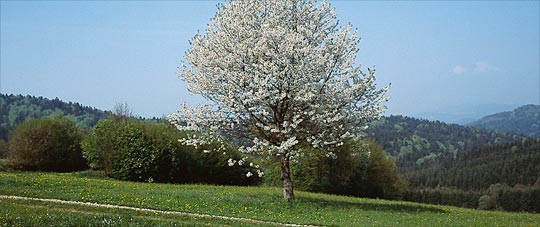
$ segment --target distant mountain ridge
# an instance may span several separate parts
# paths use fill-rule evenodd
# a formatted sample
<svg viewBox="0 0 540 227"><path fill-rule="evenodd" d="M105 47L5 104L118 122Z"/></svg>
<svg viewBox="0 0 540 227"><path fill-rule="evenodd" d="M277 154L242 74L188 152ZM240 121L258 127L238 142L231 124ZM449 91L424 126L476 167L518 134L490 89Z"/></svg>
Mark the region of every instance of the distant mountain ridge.
<svg viewBox="0 0 540 227"><path fill-rule="evenodd" d="M431 121L396 115L386 117L382 117L380 120L372 122L368 130L368 139L373 140L382 146L387 153L394 157L400 172L404 172L415 169L422 168L443 158L452 157L460 153L485 146L512 142L520 140L524 137L512 133L498 132L491 131L453 124L449 124L439 121Z"/></svg>
<svg viewBox="0 0 540 227"><path fill-rule="evenodd" d="M434 121L442 121L446 123L452 124L456 124L465 125L481 118L485 116L505 111L513 110L520 105L502 104L465 104L463 105L450 106L441 108L428 112L415 114L411 115L412 117Z"/></svg>
<svg viewBox="0 0 540 227"><path fill-rule="evenodd" d="M523 135L533 137L540 137L540 105L529 104L529 105L522 106L517 108L512 111L498 113L490 115L484 117L479 120L472 122L467 125L472 127L502 132L509 132Z"/></svg>

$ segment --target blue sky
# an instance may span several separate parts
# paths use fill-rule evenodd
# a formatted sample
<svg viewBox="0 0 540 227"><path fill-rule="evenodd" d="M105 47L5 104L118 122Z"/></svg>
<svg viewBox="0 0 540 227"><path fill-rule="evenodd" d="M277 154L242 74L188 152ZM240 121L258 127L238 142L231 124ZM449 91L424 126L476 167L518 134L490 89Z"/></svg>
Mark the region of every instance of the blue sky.
<svg viewBox="0 0 540 227"><path fill-rule="evenodd" d="M176 77L176 69L188 46L188 41L199 31L203 31L215 13L217 1L166 1L162 2L136 1L93 2L77 1L0 1L0 93L28 94L77 102L103 109L112 109L117 102L127 102L136 114L148 117L173 113L184 102L194 105L202 99L188 94L182 81ZM357 61L365 67L376 65L378 85L392 84L391 100L388 104L388 114L401 114L410 115L458 105L501 104L521 105L526 104L540 104L540 1L407 1L403 2L383 1L330 1L337 11L341 23L349 23L358 28L362 40Z"/></svg>

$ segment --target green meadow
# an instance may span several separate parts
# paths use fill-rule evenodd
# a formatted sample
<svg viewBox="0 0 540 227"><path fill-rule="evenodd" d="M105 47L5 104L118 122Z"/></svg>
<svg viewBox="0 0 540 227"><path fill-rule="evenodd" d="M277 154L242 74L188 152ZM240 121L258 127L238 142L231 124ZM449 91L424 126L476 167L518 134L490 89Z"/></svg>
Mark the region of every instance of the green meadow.
<svg viewBox="0 0 540 227"><path fill-rule="evenodd" d="M182 212L246 218L264 221L310 225L337 226L540 226L540 215L536 214L473 210L446 206L429 205L409 202L358 198L297 191L294 203L283 203L281 189L272 187L250 187L199 185L182 185L127 182L104 178L100 172L88 171L69 173L18 172L0 172L0 195L9 195L40 198L47 198L118 205L167 211L178 211ZM0 199L0 225L5 226L53 225L122 226L173 226L253 226L258 224L242 221L224 220L216 218L204 218L140 211L95 207L47 202L6 199Z"/></svg>

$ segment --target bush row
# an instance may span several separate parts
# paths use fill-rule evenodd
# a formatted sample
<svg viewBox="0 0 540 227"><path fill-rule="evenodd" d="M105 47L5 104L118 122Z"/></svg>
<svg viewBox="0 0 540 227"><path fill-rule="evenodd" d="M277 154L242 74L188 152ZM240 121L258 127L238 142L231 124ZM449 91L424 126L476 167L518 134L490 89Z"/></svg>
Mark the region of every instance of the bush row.
<svg viewBox="0 0 540 227"><path fill-rule="evenodd" d="M257 184L260 179L256 177L247 178L246 173L250 171L255 172L248 166L238 166L230 167L227 163L228 158L239 159L239 153L231 147L227 147L225 156L216 152L204 153L202 149L209 150L216 148L215 144L197 148L183 145L177 141L186 136L185 132L180 132L168 124L151 122L134 119L112 117L100 120L89 134L69 119L61 117L35 119L26 121L17 126L10 136L7 155L8 161L6 167L14 169L37 171L56 171L60 172L84 170L90 168L97 170L103 170L106 176L120 180L165 182L172 183L200 183L234 185L250 185Z"/></svg>
<svg viewBox="0 0 540 227"><path fill-rule="evenodd" d="M413 189L406 192L403 200L425 203L459 206L470 208L476 208L486 210L502 210L506 211L540 213L540 186L536 185L528 186L518 185L511 187L505 184L493 184L487 190L467 191L442 187L438 188Z"/></svg>
<svg viewBox="0 0 540 227"><path fill-rule="evenodd" d="M540 185L526 186L517 184L513 188L505 184L494 184L489 187L479 199L478 209L493 210L518 211L523 211L535 213L540 213Z"/></svg>
<svg viewBox="0 0 540 227"><path fill-rule="evenodd" d="M406 192L403 199L407 201L411 201L416 202L433 204L450 205L454 206L470 208L477 208L479 199L482 195L482 193L477 191L465 191L457 189L442 187L437 188L433 188L411 189Z"/></svg>
<svg viewBox="0 0 540 227"><path fill-rule="evenodd" d="M229 146L226 151L227 156L216 152L206 153L202 150L212 150L218 147L215 144L197 148L181 144L178 140L185 137L186 133L177 130L168 124L160 123L154 123L131 119L118 121L110 118L100 121L82 143L83 153L89 164L93 169L104 170L106 175L116 179L136 181L149 181L179 183L202 183L236 185L250 185L258 183L258 178L249 178L245 176L248 171L252 171L249 166L238 166L230 167L227 163L228 158L239 159L239 153Z"/></svg>
<svg viewBox="0 0 540 227"><path fill-rule="evenodd" d="M335 151L335 158L327 158L322 151L311 148L304 148L309 150L306 156L298 158L291 168L295 188L302 190L363 197L393 199L400 199L407 188L406 184L398 175L394 160L389 157L377 143L352 140L347 142ZM264 180L266 184L273 186L281 186L280 170L278 164L270 165L268 163L265 169L266 174Z"/></svg>

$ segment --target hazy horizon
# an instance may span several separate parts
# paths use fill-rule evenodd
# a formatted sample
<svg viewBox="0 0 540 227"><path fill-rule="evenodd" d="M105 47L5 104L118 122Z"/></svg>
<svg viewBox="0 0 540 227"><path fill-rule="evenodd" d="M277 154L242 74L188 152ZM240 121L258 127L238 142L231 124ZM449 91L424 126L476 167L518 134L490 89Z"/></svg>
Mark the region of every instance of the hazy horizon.
<svg viewBox="0 0 540 227"><path fill-rule="evenodd" d="M139 2L29 2L0 1L0 93L41 96L75 102L101 109L112 109L117 102L128 102L134 113L144 117L158 117L172 113L184 102L193 105L202 102L202 98L189 95L183 82L176 75L176 70L188 46L188 42L198 31L203 32L216 11L217 1ZM377 82L380 87L392 83L391 99L387 114L415 115L447 109L446 114L455 106L479 106L488 104L514 106L540 103L540 1L451 2L413 2L329 1L336 9L341 24L350 23L357 28L362 39L357 62L365 68L375 65Z"/></svg>

